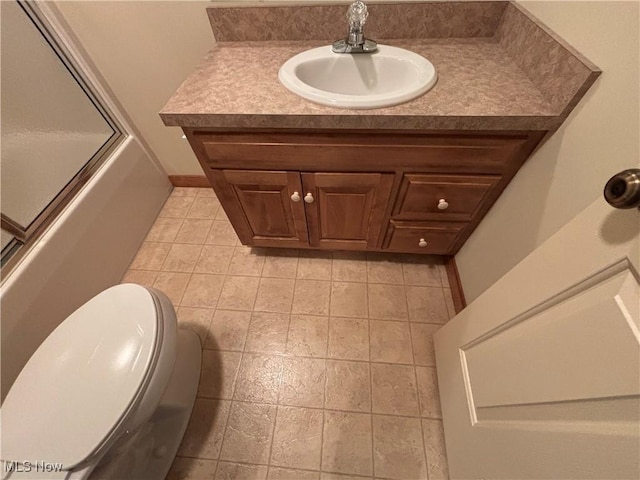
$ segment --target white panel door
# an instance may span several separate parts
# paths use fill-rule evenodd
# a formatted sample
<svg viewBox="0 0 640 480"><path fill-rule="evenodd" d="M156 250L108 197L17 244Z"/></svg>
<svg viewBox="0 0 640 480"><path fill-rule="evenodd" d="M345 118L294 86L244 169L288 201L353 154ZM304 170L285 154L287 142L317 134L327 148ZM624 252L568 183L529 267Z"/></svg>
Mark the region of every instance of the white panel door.
<svg viewBox="0 0 640 480"><path fill-rule="evenodd" d="M435 334L435 348L450 478L608 479L640 477L640 335L639 243L640 213L636 210L615 210L599 199L537 249Z"/></svg>

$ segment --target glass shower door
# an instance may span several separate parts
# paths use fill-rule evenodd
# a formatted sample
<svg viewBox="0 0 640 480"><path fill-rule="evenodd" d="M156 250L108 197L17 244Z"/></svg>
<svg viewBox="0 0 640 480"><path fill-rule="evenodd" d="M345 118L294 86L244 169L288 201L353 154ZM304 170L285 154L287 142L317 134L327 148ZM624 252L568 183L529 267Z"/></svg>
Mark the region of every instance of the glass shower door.
<svg viewBox="0 0 640 480"><path fill-rule="evenodd" d="M116 124L100 104L79 71L57 41L53 33L32 3L2 1L0 5L1 30L1 155L0 164L1 184L2 256L3 270L8 259L37 236L79 189L122 135Z"/></svg>

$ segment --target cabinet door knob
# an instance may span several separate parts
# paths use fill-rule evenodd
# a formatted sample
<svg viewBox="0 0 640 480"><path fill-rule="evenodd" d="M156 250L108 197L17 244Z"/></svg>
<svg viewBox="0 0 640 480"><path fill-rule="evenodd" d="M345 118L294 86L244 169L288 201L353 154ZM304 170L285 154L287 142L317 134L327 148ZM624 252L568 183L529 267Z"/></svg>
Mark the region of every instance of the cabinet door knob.
<svg viewBox="0 0 640 480"><path fill-rule="evenodd" d="M312 194L313 193L307 193L304 198L304 201L309 204L313 203L314 202L314 198Z"/></svg>
<svg viewBox="0 0 640 480"><path fill-rule="evenodd" d="M448 208L449 204L444 198L440 198L442 199L439 199L437 207L440 210L445 210Z"/></svg>
<svg viewBox="0 0 640 480"><path fill-rule="evenodd" d="M296 203L300 201L301 199L299 192L296 191L291 195L290 199L291 197L292 202L296 202Z"/></svg>
<svg viewBox="0 0 640 480"><path fill-rule="evenodd" d="M427 246L427 242L424 238L420 238L419 243L418 241L418 246L421 247L425 247Z"/></svg>

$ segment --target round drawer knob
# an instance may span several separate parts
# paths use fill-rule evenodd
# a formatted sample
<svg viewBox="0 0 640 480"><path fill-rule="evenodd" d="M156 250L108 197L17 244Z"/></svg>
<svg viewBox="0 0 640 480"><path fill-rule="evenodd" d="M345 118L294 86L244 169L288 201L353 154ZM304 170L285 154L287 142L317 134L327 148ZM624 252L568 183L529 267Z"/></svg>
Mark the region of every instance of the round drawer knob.
<svg viewBox="0 0 640 480"><path fill-rule="evenodd" d="M440 210L445 210L449 207L449 203L443 198L439 199L437 207Z"/></svg>
<svg viewBox="0 0 640 480"><path fill-rule="evenodd" d="M304 201L309 204L313 203L314 202L314 198L312 194L311 193L307 193L304 198Z"/></svg>
<svg viewBox="0 0 640 480"><path fill-rule="evenodd" d="M299 192L295 191L290 197L293 202L299 202L301 199Z"/></svg>
<svg viewBox="0 0 640 480"><path fill-rule="evenodd" d="M418 241L418 246L421 247L425 247L427 246L427 242L424 238L420 238L419 243Z"/></svg>

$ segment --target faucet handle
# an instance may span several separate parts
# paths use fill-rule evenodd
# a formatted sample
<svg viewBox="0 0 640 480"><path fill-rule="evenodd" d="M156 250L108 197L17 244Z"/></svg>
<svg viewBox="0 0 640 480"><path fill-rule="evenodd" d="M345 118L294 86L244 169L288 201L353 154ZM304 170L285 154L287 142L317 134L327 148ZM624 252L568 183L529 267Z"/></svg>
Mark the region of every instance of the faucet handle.
<svg viewBox="0 0 640 480"><path fill-rule="evenodd" d="M349 8L347 12L347 18L351 26L356 26L356 27L364 25L368 16L368 12L367 7L361 0L356 0Z"/></svg>

